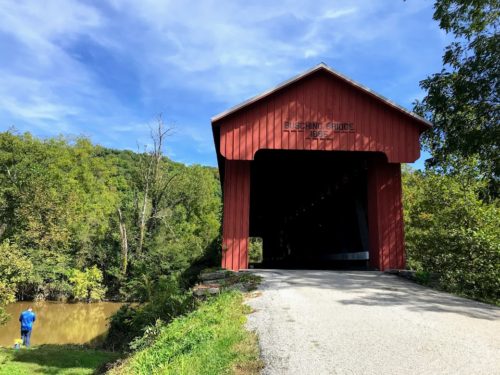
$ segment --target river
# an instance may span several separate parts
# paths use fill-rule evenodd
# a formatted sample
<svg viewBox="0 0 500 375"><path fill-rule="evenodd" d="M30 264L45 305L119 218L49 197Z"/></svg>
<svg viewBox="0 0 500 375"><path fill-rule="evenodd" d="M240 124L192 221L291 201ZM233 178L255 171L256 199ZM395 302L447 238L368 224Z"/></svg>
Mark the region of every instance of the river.
<svg viewBox="0 0 500 375"><path fill-rule="evenodd" d="M20 338L20 327L18 319L21 312L31 306L36 316L31 338L31 345L54 344L94 344L101 341L107 331L109 324L108 318L113 315L124 303L103 302L90 304L82 303L36 302L17 302L6 306L7 312L12 316L5 326L0 326L0 346L7 347L12 346L15 340Z"/></svg>

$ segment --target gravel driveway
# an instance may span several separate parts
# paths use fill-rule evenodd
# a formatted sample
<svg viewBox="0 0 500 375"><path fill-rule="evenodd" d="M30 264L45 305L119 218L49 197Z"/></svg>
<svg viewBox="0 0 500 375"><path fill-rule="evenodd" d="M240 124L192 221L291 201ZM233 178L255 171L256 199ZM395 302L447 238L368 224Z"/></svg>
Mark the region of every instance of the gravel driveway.
<svg viewBox="0 0 500 375"><path fill-rule="evenodd" d="M260 288L261 295L247 302L256 311L249 315L248 328L258 332L262 355L265 365L264 374L433 374L500 374L500 308L463 299L422 287L398 277L377 272L344 271L257 270L265 278Z"/></svg>

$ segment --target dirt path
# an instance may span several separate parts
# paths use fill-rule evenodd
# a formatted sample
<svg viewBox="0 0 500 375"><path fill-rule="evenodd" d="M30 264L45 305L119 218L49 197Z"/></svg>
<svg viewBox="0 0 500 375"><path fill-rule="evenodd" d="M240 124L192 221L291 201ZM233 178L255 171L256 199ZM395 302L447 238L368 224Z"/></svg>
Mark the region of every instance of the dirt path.
<svg viewBox="0 0 500 375"><path fill-rule="evenodd" d="M500 374L500 308L478 303L428 289L391 275L373 272L304 271L291 270L258 270L265 280L261 286L262 295L247 302L256 310L249 316L248 327L259 335L262 354L265 364L264 374L452 374Z"/></svg>

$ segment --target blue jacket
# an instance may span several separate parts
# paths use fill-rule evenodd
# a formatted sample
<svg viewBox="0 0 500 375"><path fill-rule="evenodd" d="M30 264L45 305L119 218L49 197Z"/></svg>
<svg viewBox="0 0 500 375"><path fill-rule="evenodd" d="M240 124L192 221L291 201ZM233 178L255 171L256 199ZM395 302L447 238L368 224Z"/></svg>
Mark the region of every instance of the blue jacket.
<svg viewBox="0 0 500 375"><path fill-rule="evenodd" d="M28 310L24 311L20 314L19 320L21 323L21 330L32 330L32 328L33 324L36 319L36 315L32 312Z"/></svg>

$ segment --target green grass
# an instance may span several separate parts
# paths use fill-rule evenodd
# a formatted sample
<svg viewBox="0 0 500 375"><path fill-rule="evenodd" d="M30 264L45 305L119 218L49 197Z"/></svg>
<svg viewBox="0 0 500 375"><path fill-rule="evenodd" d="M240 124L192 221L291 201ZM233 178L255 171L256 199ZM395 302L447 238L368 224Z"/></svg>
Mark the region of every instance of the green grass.
<svg viewBox="0 0 500 375"><path fill-rule="evenodd" d="M59 345L45 345L28 349L23 348L18 350L10 349L0 349L0 375L62 374L67 375L93 374L99 368L108 362L116 360L119 354L78 347Z"/></svg>
<svg viewBox="0 0 500 375"><path fill-rule="evenodd" d="M112 374L203 374L207 375L232 374L257 374L261 368L256 337L245 329L246 314L250 312L250 308L243 304L243 294L236 292L222 294L205 302L200 308L186 316L178 318L163 328L153 344L145 349L137 352L111 371Z"/></svg>

